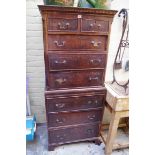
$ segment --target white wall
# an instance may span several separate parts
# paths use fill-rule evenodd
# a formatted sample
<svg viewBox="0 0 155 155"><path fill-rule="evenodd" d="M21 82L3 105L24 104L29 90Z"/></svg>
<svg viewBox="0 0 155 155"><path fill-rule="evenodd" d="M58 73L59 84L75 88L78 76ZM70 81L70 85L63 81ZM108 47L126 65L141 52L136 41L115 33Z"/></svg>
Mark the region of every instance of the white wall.
<svg viewBox="0 0 155 155"><path fill-rule="evenodd" d="M29 89L32 115L34 112L37 118L37 122L41 123L46 122L45 111L44 91L45 83L45 74L44 61L43 52L44 54L43 45L43 40L42 23L41 16L38 8L37 5L42 4L43 4L43 0L27 0L26 3L26 38L27 40L26 45L27 47L26 52L27 61L26 59L27 69L27 77L29 77ZM117 49L118 43L120 36L120 20L116 15L112 25L111 36L109 50L109 54L107 68L106 77L106 81L108 81L112 79L112 66L115 54ZM117 9L119 10L123 8L123 7L128 8L128 0L113 0L112 5L111 3L111 8L116 10ZM107 117L104 117L104 121L108 121L109 117L107 113L106 114Z"/></svg>
<svg viewBox="0 0 155 155"><path fill-rule="evenodd" d="M43 45L43 40L42 23L42 19L38 8L37 5L42 4L43 4L43 0L27 0L26 3L26 40L27 40L26 44L27 48L26 51L26 55L27 77L29 77L29 87L31 110L32 114L36 113L35 114L37 118L37 122L45 122L45 109L44 92L45 82L45 78L44 71L45 73L44 62L44 57L43 52L44 54Z"/></svg>

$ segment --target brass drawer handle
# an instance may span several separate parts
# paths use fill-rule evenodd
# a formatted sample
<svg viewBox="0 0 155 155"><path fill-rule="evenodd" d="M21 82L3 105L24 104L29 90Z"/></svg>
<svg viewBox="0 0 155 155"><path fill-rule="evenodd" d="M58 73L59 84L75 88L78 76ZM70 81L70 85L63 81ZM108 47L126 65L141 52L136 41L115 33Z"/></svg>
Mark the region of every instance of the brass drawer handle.
<svg viewBox="0 0 155 155"><path fill-rule="evenodd" d="M92 104L92 101L90 100L86 103L91 104Z"/></svg>
<svg viewBox="0 0 155 155"><path fill-rule="evenodd" d="M96 105L99 104L98 100L92 101L90 99L87 103L87 104L91 104L95 103Z"/></svg>
<svg viewBox="0 0 155 155"><path fill-rule="evenodd" d="M56 121L56 123L64 123L65 121L65 119L64 118L60 119L57 118Z"/></svg>
<svg viewBox="0 0 155 155"><path fill-rule="evenodd" d="M54 63L57 64L66 64L67 61L66 60L60 61L62 62L55 60Z"/></svg>
<svg viewBox="0 0 155 155"><path fill-rule="evenodd" d="M63 78L59 78L55 80L58 84L61 84L67 81L67 79Z"/></svg>
<svg viewBox="0 0 155 155"><path fill-rule="evenodd" d="M71 24L67 23L63 24L64 23L58 23L58 29L62 30L66 30L69 29L69 25Z"/></svg>
<svg viewBox="0 0 155 155"><path fill-rule="evenodd" d="M91 81L94 80L98 80L100 78L96 77L89 77L90 82Z"/></svg>
<svg viewBox="0 0 155 155"><path fill-rule="evenodd" d="M101 28L101 24L96 25L95 22L93 25L92 22L89 26L91 27L89 28L97 27L99 31Z"/></svg>
<svg viewBox="0 0 155 155"><path fill-rule="evenodd" d="M93 64L96 63L100 63L102 61L99 59L94 59L96 60L93 59L89 61Z"/></svg>
<svg viewBox="0 0 155 155"><path fill-rule="evenodd" d="M95 131L92 129L87 129L87 133L90 134L91 134Z"/></svg>
<svg viewBox="0 0 155 155"><path fill-rule="evenodd" d="M93 120L94 120L96 116L94 115L90 116L88 116L88 119Z"/></svg>
<svg viewBox="0 0 155 155"><path fill-rule="evenodd" d="M60 104L62 103L58 104L56 104L54 105L58 108L62 108L66 105L64 104Z"/></svg>
<svg viewBox="0 0 155 155"><path fill-rule="evenodd" d="M91 28L95 25L91 23L90 26Z"/></svg>
<svg viewBox="0 0 155 155"><path fill-rule="evenodd" d="M98 47L101 43L102 42L91 41L91 45L92 43L94 47Z"/></svg>
<svg viewBox="0 0 155 155"><path fill-rule="evenodd" d="M99 31L101 28L101 24L98 24L97 26Z"/></svg>
<svg viewBox="0 0 155 155"><path fill-rule="evenodd" d="M64 139L66 135L65 134L63 135L57 135L56 137L61 140L65 140Z"/></svg>
<svg viewBox="0 0 155 155"><path fill-rule="evenodd" d="M57 45L55 46L61 47L65 45L65 41L60 42L56 41L53 42Z"/></svg>
<svg viewBox="0 0 155 155"><path fill-rule="evenodd" d="M95 100L95 103L96 105L100 103L99 102L98 100Z"/></svg>

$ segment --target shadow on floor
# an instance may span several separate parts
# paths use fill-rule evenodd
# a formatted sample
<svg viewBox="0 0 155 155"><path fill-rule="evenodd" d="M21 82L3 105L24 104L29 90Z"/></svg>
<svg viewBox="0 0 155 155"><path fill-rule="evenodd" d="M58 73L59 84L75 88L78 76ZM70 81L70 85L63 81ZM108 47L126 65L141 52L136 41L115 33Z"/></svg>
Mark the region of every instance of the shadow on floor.
<svg viewBox="0 0 155 155"><path fill-rule="evenodd" d="M102 142L100 145L96 145L93 143L89 142L85 142L69 144L60 146L54 149L56 150L52 151L48 151L47 146L47 129L46 125L38 125L37 128L34 141L32 142L27 142L26 149L26 154L29 155L104 155L104 146L105 146ZM127 149L123 149L125 150L121 150L115 151L111 154L113 155L129 155L129 150Z"/></svg>

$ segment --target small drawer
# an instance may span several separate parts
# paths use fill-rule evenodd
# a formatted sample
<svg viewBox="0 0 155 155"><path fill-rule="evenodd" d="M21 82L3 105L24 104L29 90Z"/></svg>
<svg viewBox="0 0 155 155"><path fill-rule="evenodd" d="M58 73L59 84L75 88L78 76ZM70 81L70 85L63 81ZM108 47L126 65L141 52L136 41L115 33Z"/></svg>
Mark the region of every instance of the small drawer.
<svg viewBox="0 0 155 155"><path fill-rule="evenodd" d="M87 110L93 108L102 108L104 105L105 98L105 94L101 95L97 95L91 96L93 95L78 96L74 95L76 96L64 97L66 96L56 98L48 97L46 97L46 105L47 113L50 112L55 112L68 111L83 110Z"/></svg>
<svg viewBox="0 0 155 155"><path fill-rule="evenodd" d="M84 139L90 138L94 138L99 136L99 124L92 124L88 125L80 125L75 127L71 127L60 129L49 130L48 133L48 138L49 144L52 143L52 145L59 143L62 144L66 142L72 142Z"/></svg>
<svg viewBox="0 0 155 155"><path fill-rule="evenodd" d="M67 15L67 16L63 14L59 13L60 14L52 14L48 15L48 20L47 25L49 33L50 31L57 32L74 32L78 31L78 20L77 15Z"/></svg>
<svg viewBox="0 0 155 155"><path fill-rule="evenodd" d="M103 85L104 77L104 70L90 70L92 71L86 70L82 70L84 71L73 71L57 72L53 72L49 74L48 82L48 86L52 89L69 88L79 87L96 86L101 86Z"/></svg>
<svg viewBox="0 0 155 155"><path fill-rule="evenodd" d="M109 31L109 22L105 20L103 20L103 18L96 17L92 16L83 16L81 26L81 32L87 32L92 33L90 32L95 33L95 32L98 33L103 33L101 32L105 33L108 33Z"/></svg>
<svg viewBox="0 0 155 155"><path fill-rule="evenodd" d="M76 112L67 112L53 113L49 113L47 114L48 120L48 127L56 127L70 125L83 124L87 123L100 122L102 119L102 108L99 110L88 111Z"/></svg>
<svg viewBox="0 0 155 155"><path fill-rule="evenodd" d="M105 54L70 54L66 53L68 54L49 53L48 52L48 57L49 71L55 70L76 69L94 68L105 68L106 63L106 59L107 55Z"/></svg>
<svg viewBox="0 0 155 155"><path fill-rule="evenodd" d="M106 51L107 39L108 39L107 36L92 36L76 35L60 35L56 34L58 35L48 35L48 50L79 50L99 50Z"/></svg>

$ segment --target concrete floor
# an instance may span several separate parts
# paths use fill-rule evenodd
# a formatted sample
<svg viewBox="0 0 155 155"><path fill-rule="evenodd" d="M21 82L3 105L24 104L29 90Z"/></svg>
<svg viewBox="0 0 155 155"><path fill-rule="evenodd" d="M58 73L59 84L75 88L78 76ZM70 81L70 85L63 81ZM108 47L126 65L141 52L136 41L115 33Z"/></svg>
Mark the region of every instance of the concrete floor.
<svg viewBox="0 0 155 155"><path fill-rule="evenodd" d="M104 155L104 146L106 146L102 143L99 145L95 145L94 143L86 142L77 143L64 145L58 147L53 151L48 151L47 148L47 130L46 125L40 125L42 126L38 126L36 131L35 140L32 142L27 142L26 150L26 154L29 155ZM124 149L124 150L113 151L112 155L129 155L129 151L128 149Z"/></svg>

